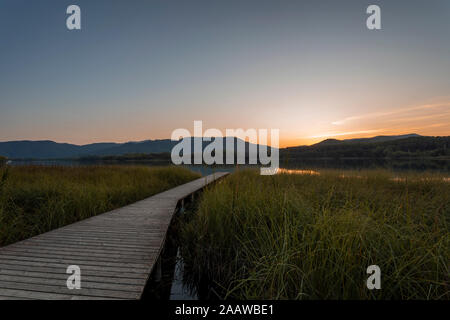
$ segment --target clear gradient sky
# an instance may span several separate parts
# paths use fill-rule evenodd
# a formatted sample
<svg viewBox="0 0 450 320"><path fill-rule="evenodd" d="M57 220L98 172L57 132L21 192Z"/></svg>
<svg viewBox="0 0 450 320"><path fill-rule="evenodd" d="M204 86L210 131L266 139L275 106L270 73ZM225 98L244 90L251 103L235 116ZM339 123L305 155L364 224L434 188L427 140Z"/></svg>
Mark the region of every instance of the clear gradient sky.
<svg viewBox="0 0 450 320"><path fill-rule="evenodd" d="M344 1L249 0L109 1L61 0L47 1L0 0L0 141L17 140L50 140L80 144L103 141L108 142L169 138L175 128L186 128L193 131L193 120L203 120L205 128L280 128L281 146L309 144L331 137L344 139L389 134L417 133L427 135L450 135L450 0ZM82 13L82 31L66 30L66 7L71 4L80 5ZM366 9L371 3L381 6L382 31L371 31L366 28Z"/></svg>

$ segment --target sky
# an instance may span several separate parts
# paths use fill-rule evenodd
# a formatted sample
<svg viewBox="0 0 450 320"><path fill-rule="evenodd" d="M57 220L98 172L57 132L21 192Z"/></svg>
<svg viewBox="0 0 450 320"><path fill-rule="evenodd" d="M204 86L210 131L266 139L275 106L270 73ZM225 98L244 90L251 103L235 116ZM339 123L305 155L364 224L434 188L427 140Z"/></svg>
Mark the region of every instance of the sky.
<svg viewBox="0 0 450 320"><path fill-rule="evenodd" d="M120 142L170 138L173 129L185 128L193 132L193 120L203 120L203 129L280 129L280 146L311 144L329 138L341 139L391 134L450 135L450 0L347 1L245 0L157 0L140 1L64 0L0 0L0 141L21 140L49 140L79 144L98 142ZM81 30L68 30L66 9L71 3L81 7ZM381 7L381 30L368 30L366 9L371 3Z"/></svg>

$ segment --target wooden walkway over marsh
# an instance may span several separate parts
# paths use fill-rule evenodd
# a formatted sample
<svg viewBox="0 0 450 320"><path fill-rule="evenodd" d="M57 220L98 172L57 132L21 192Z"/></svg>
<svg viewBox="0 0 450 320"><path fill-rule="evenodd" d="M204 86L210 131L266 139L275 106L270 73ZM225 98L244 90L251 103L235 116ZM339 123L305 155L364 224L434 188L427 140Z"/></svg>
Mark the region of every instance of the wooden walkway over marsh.
<svg viewBox="0 0 450 320"><path fill-rule="evenodd" d="M169 190L132 204L31 238L5 247L0 248L0 299L96 299L140 299L146 284L159 258L172 217L185 198L189 197L209 184L227 175L227 173L215 173ZM68 289L66 282L70 275L66 273L69 265L78 265L81 270L81 289Z"/></svg>

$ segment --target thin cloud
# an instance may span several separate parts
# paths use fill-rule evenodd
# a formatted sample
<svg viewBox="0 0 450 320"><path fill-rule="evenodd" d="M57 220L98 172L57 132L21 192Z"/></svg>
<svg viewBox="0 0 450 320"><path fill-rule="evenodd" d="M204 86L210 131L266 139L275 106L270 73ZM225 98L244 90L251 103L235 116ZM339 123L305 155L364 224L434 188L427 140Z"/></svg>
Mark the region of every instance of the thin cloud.
<svg viewBox="0 0 450 320"><path fill-rule="evenodd" d="M339 120L333 122L330 124L337 125L342 125L345 123L356 120L373 118L389 116L413 111L438 108L446 107L450 107L450 103L448 102L445 103L428 104L417 106L406 108L398 109L393 111L387 112L381 112L371 113L355 116L349 117Z"/></svg>
<svg viewBox="0 0 450 320"><path fill-rule="evenodd" d="M450 115L450 112L446 112L442 113L434 114L422 116L413 117L415 116L409 117L399 118L393 119L389 119L386 121L391 122L410 122L422 120L431 119L439 119Z"/></svg>
<svg viewBox="0 0 450 320"><path fill-rule="evenodd" d="M311 136L308 138L319 138L330 137L341 136L352 135L365 134L379 132L383 130L379 129L376 129L374 130L365 130L346 132L338 132L328 133Z"/></svg>

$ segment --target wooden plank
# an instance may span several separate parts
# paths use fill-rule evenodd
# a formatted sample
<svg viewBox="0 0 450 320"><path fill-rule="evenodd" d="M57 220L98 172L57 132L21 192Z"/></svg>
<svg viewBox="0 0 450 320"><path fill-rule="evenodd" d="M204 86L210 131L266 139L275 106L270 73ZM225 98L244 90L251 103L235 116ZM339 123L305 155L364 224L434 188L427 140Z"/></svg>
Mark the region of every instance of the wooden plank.
<svg viewBox="0 0 450 320"><path fill-rule="evenodd" d="M15 254L19 253L28 256L43 256L41 257L51 256L52 257L56 255L62 257L70 258L71 257L82 257L89 260L93 259L97 259L111 262L130 261L128 262L145 263L152 256L148 254L139 255L123 254L118 254L113 251L108 254L100 253L89 251L74 251L54 250L46 248L34 248L33 250L21 248L14 248L12 249L4 250L5 255L8 253Z"/></svg>
<svg viewBox="0 0 450 320"><path fill-rule="evenodd" d="M115 290L96 289L82 287L81 289L77 290L73 289L73 290L68 289L65 282L58 286L54 286L42 284L28 283L22 283L6 281L2 281L2 288L19 290L32 291L61 294L70 295L74 293L77 295L89 296L105 298L132 299L136 299L140 296L139 292L135 292Z"/></svg>
<svg viewBox="0 0 450 320"><path fill-rule="evenodd" d="M0 300L12 299L139 299L162 249L171 220L181 200L227 174L228 173L218 173L182 185L124 207L45 233L0 249ZM67 277L66 270L69 265L78 265L81 270L81 290L69 290L66 285Z"/></svg>
<svg viewBox="0 0 450 320"><path fill-rule="evenodd" d="M11 300L35 300L37 299L23 298L18 298L12 297L0 296L0 301Z"/></svg>
<svg viewBox="0 0 450 320"><path fill-rule="evenodd" d="M17 276L25 278L29 277L32 278L41 278L47 280L67 280L67 274L63 273L59 273L55 272L49 273L30 271L1 269L0 272L0 276ZM94 282L108 284L108 283L117 284L133 285L137 285L141 286L145 281L144 277L140 279L138 278L120 278L108 276L83 274L83 283L88 282Z"/></svg>
<svg viewBox="0 0 450 320"><path fill-rule="evenodd" d="M123 249L124 251L129 250L137 249L138 250L149 250L156 247L159 248L159 244L153 245L149 244L147 245L141 244L143 245L131 245L116 243L104 242L96 241L98 242L88 241L76 241L60 239L49 238L45 238L29 240L40 243L50 243L48 244L55 243L64 244L65 246L82 247L87 246L85 247L100 248L112 248ZM1 248L0 251L1 253Z"/></svg>
<svg viewBox="0 0 450 320"><path fill-rule="evenodd" d="M19 290L3 288L1 290L3 296L9 299L20 300L34 299L45 300L85 300L83 299L90 300L105 300L101 297L90 296L92 297L86 296L79 296L75 295L59 294L43 292L35 291ZM117 300L124 300L122 299L114 299Z"/></svg>
<svg viewBox="0 0 450 320"><path fill-rule="evenodd" d="M47 285L57 286L58 287L66 285L66 278L56 279L51 279L36 277L26 277L14 275L0 275L0 281L5 281L9 282L34 284ZM83 278L83 287L91 289L103 289L108 290L119 291L140 292L141 288L139 285L110 283L101 282L87 281Z"/></svg>
<svg viewBox="0 0 450 320"><path fill-rule="evenodd" d="M148 268L136 268L128 266L125 264L120 264L120 265L109 263L93 262L70 260L64 260L60 259L55 261L33 261L33 259L24 257L25 258L11 258L2 256L0 263L7 265L21 265L25 266L48 267L62 268L65 271L69 265L79 265L81 269L94 271L101 270L117 272L137 273L139 274L148 272ZM45 260L43 259L36 259L39 260Z"/></svg>
<svg viewBox="0 0 450 320"><path fill-rule="evenodd" d="M29 251L42 250L54 252L63 252L76 254L79 253L87 253L91 255L97 255L95 254L111 256L117 255L132 256L138 256L144 259L148 259L153 252L146 249L140 250L135 249L131 250L127 248L128 249L123 250L119 248L115 247L96 246L96 247L81 246L71 245L63 245L45 242L37 242L33 243L27 243L26 245L4 249L3 252L21 250L26 252Z"/></svg>
<svg viewBox="0 0 450 320"><path fill-rule="evenodd" d="M57 241L79 242L82 241L94 243L110 244L112 245L121 244L130 246L135 247L135 246L148 247L152 243L158 243L164 233L160 233L159 237L148 237L143 239L139 239L129 240L125 238L121 239L105 236L75 236L63 234L61 235L50 235L45 239L49 239Z"/></svg>
<svg viewBox="0 0 450 320"><path fill-rule="evenodd" d="M66 268L46 266L44 267L40 266L18 265L4 264L0 262L0 272L3 272L5 270L13 270L25 272L38 272L42 274L63 274L67 280ZM104 277L112 279L114 278L135 279L141 279L146 280L149 275L146 273L140 273L142 274L134 273L125 273L121 271L117 272L118 271L103 270L90 270L82 269L82 276L89 276ZM0 284L0 295L1 293L1 282Z"/></svg>
<svg viewBox="0 0 450 320"><path fill-rule="evenodd" d="M74 257L72 256L66 257L58 255L47 255L45 256L42 254L35 255L31 254L26 254L18 255L21 253L16 253L15 255L11 254L3 254L1 257L6 259L2 261L8 261L12 260L17 261L47 262L61 263L70 265L71 264L79 265L80 264L86 265L107 266L122 267L146 270L148 263L136 263L124 261L104 261L97 258L93 259L89 259L89 257Z"/></svg>

